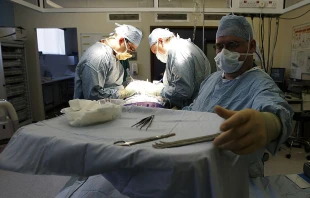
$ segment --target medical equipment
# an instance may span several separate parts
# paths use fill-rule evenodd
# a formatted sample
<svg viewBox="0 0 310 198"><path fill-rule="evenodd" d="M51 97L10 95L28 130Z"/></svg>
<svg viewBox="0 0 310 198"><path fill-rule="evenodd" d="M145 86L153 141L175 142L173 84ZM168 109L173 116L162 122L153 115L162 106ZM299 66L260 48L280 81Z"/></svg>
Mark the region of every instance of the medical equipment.
<svg viewBox="0 0 310 198"><path fill-rule="evenodd" d="M133 73L131 74L138 75L138 64L136 63L132 63L131 66L130 71Z"/></svg>
<svg viewBox="0 0 310 198"><path fill-rule="evenodd" d="M147 130L151 124L153 120L155 115L151 115L151 116L144 118L137 123L131 126L131 127L136 126L136 127L140 127L140 131L147 123L149 123L146 129Z"/></svg>
<svg viewBox="0 0 310 198"><path fill-rule="evenodd" d="M160 143L155 143L153 146L154 148L159 149L169 148L176 147L184 146L198 143L207 142L213 141L220 133L216 133L216 134L209 135L186 139L170 142L166 142L160 141Z"/></svg>
<svg viewBox="0 0 310 198"><path fill-rule="evenodd" d="M303 166L303 171L306 176L310 178L310 162L305 162Z"/></svg>
<svg viewBox="0 0 310 198"><path fill-rule="evenodd" d="M14 133L18 128L19 126L19 122L17 114L12 104L9 102L5 100L0 100L0 128L1 126L0 138L1 142L11 138Z"/></svg>
<svg viewBox="0 0 310 198"><path fill-rule="evenodd" d="M137 144L139 144L152 141L160 139L167 138L173 136L175 136L175 133L170 133L168 134L157 136L150 137L137 140L128 141L124 141L124 140L114 142L115 145L122 146L129 146Z"/></svg>

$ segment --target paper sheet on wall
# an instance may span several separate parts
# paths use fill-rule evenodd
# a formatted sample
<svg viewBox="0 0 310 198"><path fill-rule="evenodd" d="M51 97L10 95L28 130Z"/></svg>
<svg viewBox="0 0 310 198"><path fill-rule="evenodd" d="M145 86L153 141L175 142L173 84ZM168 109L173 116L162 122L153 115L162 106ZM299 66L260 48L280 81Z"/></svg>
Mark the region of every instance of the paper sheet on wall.
<svg viewBox="0 0 310 198"><path fill-rule="evenodd" d="M81 44L81 50L82 54L92 45L97 42L104 38L105 38L109 37L109 33L82 33L80 34Z"/></svg>
<svg viewBox="0 0 310 198"><path fill-rule="evenodd" d="M299 26L297 26L293 27L292 47L291 66L291 71L290 76L291 78L300 79L305 79L306 81L306 77L310 77L310 23Z"/></svg>

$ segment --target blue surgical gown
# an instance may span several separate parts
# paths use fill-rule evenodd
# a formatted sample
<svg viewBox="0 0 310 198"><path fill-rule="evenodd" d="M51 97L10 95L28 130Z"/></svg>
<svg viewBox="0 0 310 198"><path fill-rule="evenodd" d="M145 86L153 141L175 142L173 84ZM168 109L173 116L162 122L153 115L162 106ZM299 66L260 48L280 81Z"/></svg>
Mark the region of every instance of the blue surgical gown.
<svg viewBox="0 0 310 198"><path fill-rule="evenodd" d="M199 91L200 84L211 72L210 64L207 58L202 50L197 46L191 42L187 40L179 38L175 38L170 41L168 53L168 59L166 64L166 68L164 78L164 84L165 86L161 93L162 97L169 99L171 106L176 106L179 108L186 106L193 102Z"/></svg>
<svg viewBox="0 0 310 198"><path fill-rule="evenodd" d="M214 112L214 107L218 105L230 110L234 110L237 111L249 108L257 110L261 112L269 112L277 115L281 122L282 127L280 136L265 147L274 155L279 148L280 144L286 140L290 134L292 129L292 124L293 110L286 100L282 92L270 77L263 71L257 68L254 68L247 72L246 72L234 80L227 80L222 78L222 71L219 71L212 74L202 83L198 96L190 106L183 108L184 110L201 111ZM254 177L263 176L264 171L262 159L265 148L263 148L253 154L247 156L249 161L249 176Z"/></svg>
<svg viewBox="0 0 310 198"><path fill-rule="evenodd" d="M76 68L75 77L75 81L74 98L83 99L96 100L106 98L119 98L118 90L124 87L122 85L123 80L124 70L120 62L115 59L112 48L108 46L103 43L97 42L86 50Z"/></svg>

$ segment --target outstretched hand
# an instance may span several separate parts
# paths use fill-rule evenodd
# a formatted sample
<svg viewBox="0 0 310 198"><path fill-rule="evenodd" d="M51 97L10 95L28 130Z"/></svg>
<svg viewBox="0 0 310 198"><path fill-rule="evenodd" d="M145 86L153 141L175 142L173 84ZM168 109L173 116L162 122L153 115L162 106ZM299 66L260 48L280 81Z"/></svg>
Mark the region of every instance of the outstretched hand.
<svg viewBox="0 0 310 198"><path fill-rule="evenodd" d="M220 129L223 133L220 134L213 142L215 146L221 149L231 150L233 152L240 155L248 154L252 153L265 146L268 141L265 124L265 121L262 114L259 111L251 109L246 109L239 111L231 111L217 105L214 110L218 115L226 120L221 124Z"/></svg>

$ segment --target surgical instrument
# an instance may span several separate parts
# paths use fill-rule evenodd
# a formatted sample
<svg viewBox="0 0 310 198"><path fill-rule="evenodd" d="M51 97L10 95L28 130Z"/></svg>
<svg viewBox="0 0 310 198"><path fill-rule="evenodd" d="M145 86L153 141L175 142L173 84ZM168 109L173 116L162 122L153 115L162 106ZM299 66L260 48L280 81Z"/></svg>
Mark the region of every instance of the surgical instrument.
<svg viewBox="0 0 310 198"><path fill-rule="evenodd" d="M216 134L209 135L186 139L175 141L170 142L166 142L160 141L160 143L157 143L153 144L153 147L157 149L162 149L167 148L178 147L192 144L204 142L209 142L214 140L220 133L216 133Z"/></svg>
<svg viewBox="0 0 310 198"><path fill-rule="evenodd" d="M131 127L136 126L136 127L140 127L140 131L147 123L148 125L146 129L147 130L151 124L153 120L155 115L150 115L152 116L149 116L145 118L144 118L137 123L131 126Z"/></svg>
<svg viewBox="0 0 310 198"><path fill-rule="evenodd" d="M139 139L138 140L126 141L123 140L114 142L115 145L122 146L130 146L132 145L139 144L152 141L160 139L167 138L173 136L175 136L175 133L170 133L168 134L162 135L150 137Z"/></svg>

